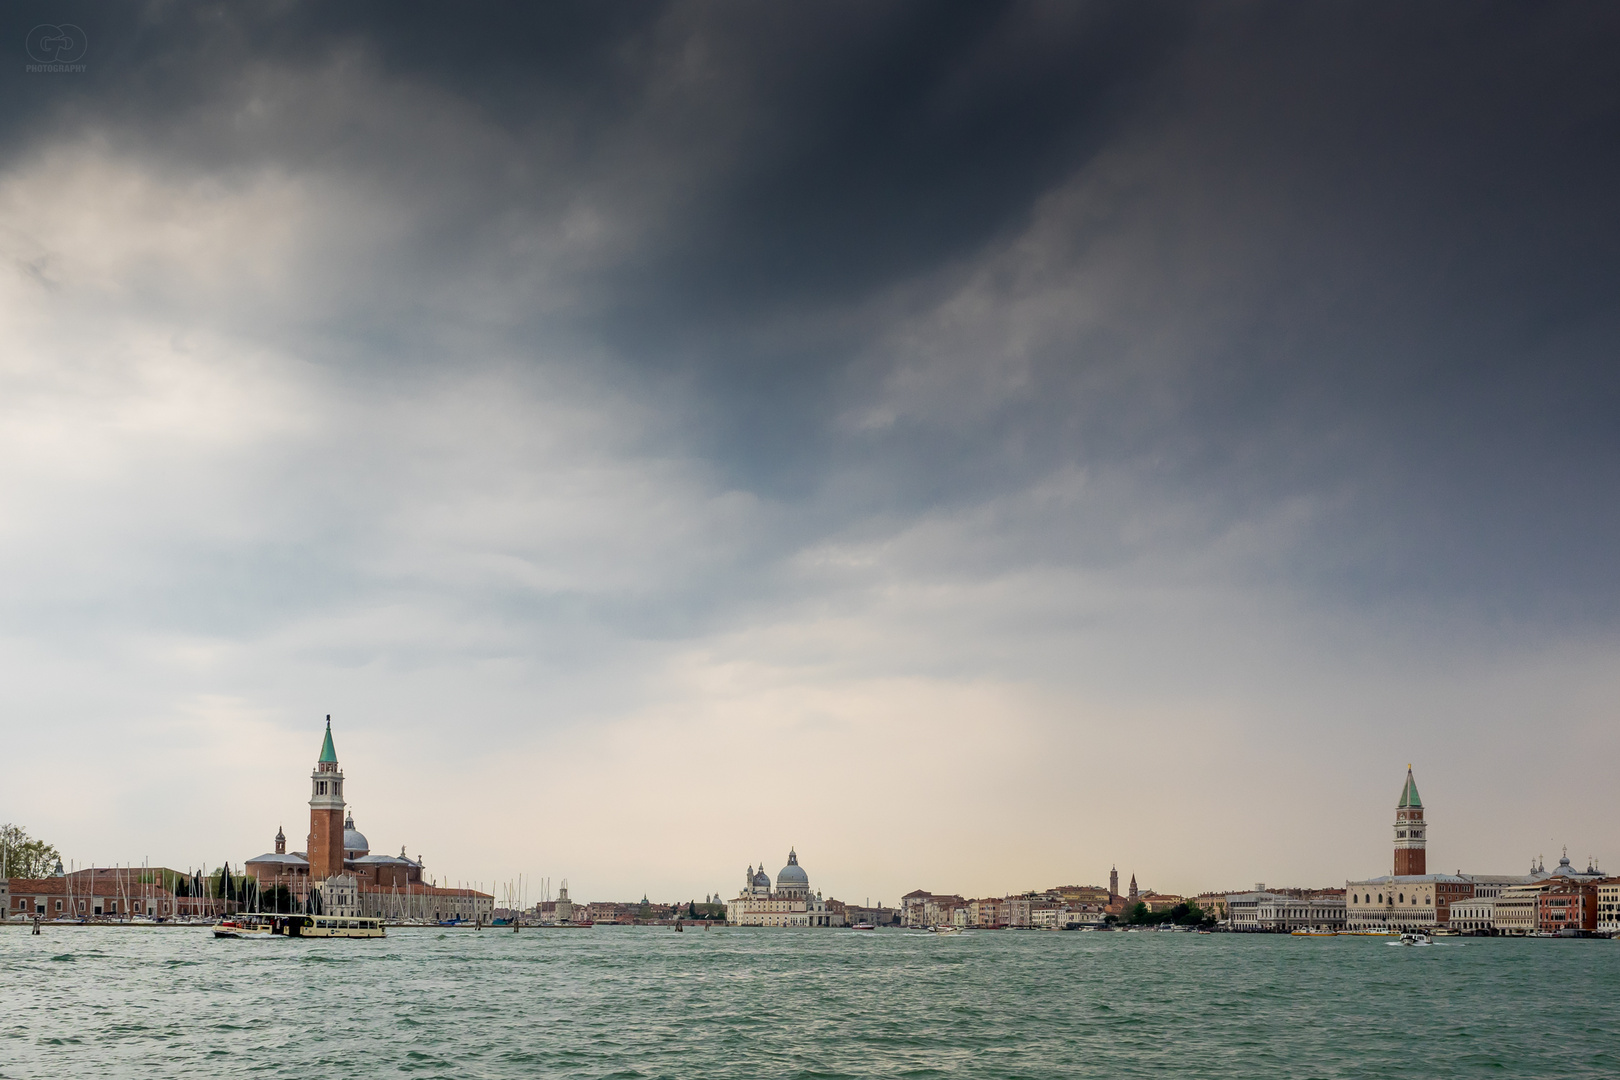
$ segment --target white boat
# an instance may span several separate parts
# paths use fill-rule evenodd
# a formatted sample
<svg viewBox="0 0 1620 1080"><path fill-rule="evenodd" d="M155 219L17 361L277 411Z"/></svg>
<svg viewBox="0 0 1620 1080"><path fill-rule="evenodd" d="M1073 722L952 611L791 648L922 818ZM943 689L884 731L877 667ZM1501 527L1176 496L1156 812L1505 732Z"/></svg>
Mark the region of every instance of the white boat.
<svg viewBox="0 0 1620 1080"><path fill-rule="evenodd" d="M874 924L862 922L853 925L852 929L857 930L875 930L876 928Z"/></svg>
<svg viewBox="0 0 1620 1080"><path fill-rule="evenodd" d="M297 937L352 938L381 938L386 936L382 918L374 918L307 915L278 919L275 932Z"/></svg>
<svg viewBox="0 0 1620 1080"><path fill-rule="evenodd" d="M1406 946L1427 946L1432 944L1432 940L1427 933L1419 932L1403 932L1397 941L1386 943L1391 945Z"/></svg>
<svg viewBox="0 0 1620 1080"><path fill-rule="evenodd" d="M275 932L272 920L249 915L224 920L213 927L214 936L218 938L238 938L268 936Z"/></svg>
<svg viewBox="0 0 1620 1080"><path fill-rule="evenodd" d="M928 932L932 934L943 935L952 935L962 933L962 928L952 926L946 927L936 926L929 928Z"/></svg>

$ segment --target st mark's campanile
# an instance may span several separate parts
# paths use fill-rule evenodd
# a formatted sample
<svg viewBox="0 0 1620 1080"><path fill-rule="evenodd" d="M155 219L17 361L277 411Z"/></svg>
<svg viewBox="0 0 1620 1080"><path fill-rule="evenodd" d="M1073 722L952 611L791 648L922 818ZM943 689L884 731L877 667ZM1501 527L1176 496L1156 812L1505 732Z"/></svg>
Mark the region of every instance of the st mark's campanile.
<svg viewBox="0 0 1620 1080"><path fill-rule="evenodd" d="M1398 876L1426 874L1426 829L1423 809L1410 766L1396 814L1394 845L1394 874Z"/></svg>

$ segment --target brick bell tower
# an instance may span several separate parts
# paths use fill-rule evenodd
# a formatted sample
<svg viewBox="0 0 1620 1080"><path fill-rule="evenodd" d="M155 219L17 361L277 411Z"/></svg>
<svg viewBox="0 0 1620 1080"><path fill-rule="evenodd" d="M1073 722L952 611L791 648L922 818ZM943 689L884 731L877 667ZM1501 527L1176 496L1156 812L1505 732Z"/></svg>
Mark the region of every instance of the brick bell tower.
<svg viewBox="0 0 1620 1080"><path fill-rule="evenodd" d="M311 884L317 884L330 877L344 873L344 817L343 778L335 753L328 714L325 736L319 758L312 775L312 795L310 800L311 822L307 848Z"/></svg>
<svg viewBox="0 0 1620 1080"><path fill-rule="evenodd" d="M1402 795L1397 807L1395 826L1394 875L1426 875L1426 828L1423 809L1410 765Z"/></svg>

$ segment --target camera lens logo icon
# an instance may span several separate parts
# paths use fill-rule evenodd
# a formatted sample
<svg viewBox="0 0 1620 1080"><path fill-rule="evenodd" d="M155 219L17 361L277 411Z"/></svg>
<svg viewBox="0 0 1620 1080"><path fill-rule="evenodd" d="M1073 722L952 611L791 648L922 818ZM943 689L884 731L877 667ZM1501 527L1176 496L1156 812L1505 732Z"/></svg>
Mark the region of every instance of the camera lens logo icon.
<svg viewBox="0 0 1620 1080"><path fill-rule="evenodd" d="M65 64L74 63L81 59L87 50L87 38L83 30L72 24L44 24L36 27L28 33L26 41L26 52L34 62L44 64Z"/></svg>

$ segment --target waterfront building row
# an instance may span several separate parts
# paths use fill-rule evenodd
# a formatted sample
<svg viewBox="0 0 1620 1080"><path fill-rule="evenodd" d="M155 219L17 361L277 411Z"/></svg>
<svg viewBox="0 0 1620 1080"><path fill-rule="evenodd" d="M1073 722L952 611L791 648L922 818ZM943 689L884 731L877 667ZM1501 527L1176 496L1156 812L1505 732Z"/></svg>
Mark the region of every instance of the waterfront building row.
<svg viewBox="0 0 1620 1080"><path fill-rule="evenodd" d="M94 868L38 879L0 879L0 910L9 918L159 920L220 917L252 906L244 899L202 894L215 886L215 877L204 880L198 895L178 895L163 885L164 880L190 881L189 876L162 869ZM343 895L341 879L335 879L326 900L329 907L361 916L398 920L438 921L454 919L490 921L494 897L476 891L419 884L385 888L360 886Z"/></svg>
<svg viewBox="0 0 1620 1080"><path fill-rule="evenodd" d="M1585 871L1574 868L1566 852L1551 872L1538 858L1524 875L1431 874L1426 871L1426 814L1409 766L1394 821L1394 874L1346 882L1347 903L1344 924L1348 930L1419 931L1447 929L1465 933L1498 934L1613 932L1620 930L1620 914L1603 908L1603 897L1615 893L1615 885L1590 862Z"/></svg>
<svg viewBox="0 0 1620 1080"><path fill-rule="evenodd" d="M1341 930L1346 926L1346 899L1343 890L1327 889L1313 891L1293 890L1286 892L1266 891L1263 885L1257 885L1255 891L1226 895L1227 925L1230 930L1245 932L1289 932L1300 929Z"/></svg>
<svg viewBox="0 0 1620 1080"><path fill-rule="evenodd" d="M224 909L210 898L178 896L163 883L184 876L163 868L90 868L65 873L60 872L46 879L0 879L0 909L10 918L106 918L110 919L187 917L213 914Z"/></svg>
<svg viewBox="0 0 1620 1080"><path fill-rule="evenodd" d="M1002 897L967 898L957 894L936 894L919 889L903 896L896 918L901 925L914 928L948 927L986 929L1073 929L1102 925L1110 915L1119 916L1140 901L1151 911L1166 911L1188 901L1182 897L1135 891L1128 897L1115 896L1106 888L1085 886L1065 886L1049 890Z"/></svg>

